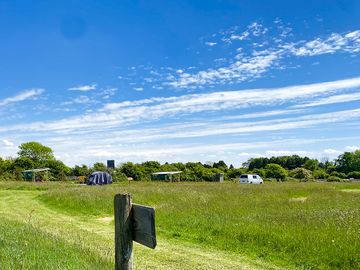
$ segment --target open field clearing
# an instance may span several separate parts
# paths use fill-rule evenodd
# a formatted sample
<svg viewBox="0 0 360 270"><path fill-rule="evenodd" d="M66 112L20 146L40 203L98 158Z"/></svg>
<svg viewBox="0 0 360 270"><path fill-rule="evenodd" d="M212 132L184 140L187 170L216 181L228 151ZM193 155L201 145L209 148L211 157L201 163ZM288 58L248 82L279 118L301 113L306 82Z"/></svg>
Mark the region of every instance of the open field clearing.
<svg viewBox="0 0 360 270"><path fill-rule="evenodd" d="M113 197L115 193L132 192L134 203L155 206L158 246L154 251L135 244L134 257L135 269L360 269L360 200L360 183L267 183L261 186L243 185L232 183L178 183L136 182L93 187L59 183L42 183L0 182L0 269L113 269L114 251Z"/></svg>

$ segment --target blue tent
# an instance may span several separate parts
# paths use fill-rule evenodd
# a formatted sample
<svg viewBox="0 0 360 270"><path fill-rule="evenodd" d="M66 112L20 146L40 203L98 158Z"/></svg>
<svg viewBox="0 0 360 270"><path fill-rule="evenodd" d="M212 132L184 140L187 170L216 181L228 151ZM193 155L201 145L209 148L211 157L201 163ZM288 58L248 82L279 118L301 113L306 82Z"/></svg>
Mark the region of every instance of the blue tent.
<svg viewBox="0 0 360 270"><path fill-rule="evenodd" d="M91 174L88 179L87 185L100 185L111 184L112 182L112 177L109 173L105 172L99 172L99 171Z"/></svg>

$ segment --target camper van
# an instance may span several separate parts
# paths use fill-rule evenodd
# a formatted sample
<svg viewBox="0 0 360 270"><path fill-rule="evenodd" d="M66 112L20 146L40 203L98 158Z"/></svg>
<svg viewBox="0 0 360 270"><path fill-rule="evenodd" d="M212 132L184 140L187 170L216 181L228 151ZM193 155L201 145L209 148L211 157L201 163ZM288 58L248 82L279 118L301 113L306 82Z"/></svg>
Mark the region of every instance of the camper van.
<svg viewBox="0 0 360 270"><path fill-rule="evenodd" d="M263 180L259 175L253 174L242 174L240 177L240 183L245 184L263 184Z"/></svg>

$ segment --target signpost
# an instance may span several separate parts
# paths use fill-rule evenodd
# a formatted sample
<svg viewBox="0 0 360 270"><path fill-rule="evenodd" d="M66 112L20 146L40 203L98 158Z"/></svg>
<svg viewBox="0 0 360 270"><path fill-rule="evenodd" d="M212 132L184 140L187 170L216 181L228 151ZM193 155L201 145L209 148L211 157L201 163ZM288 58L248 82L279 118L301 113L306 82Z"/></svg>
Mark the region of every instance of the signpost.
<svg viewBox="0 0 360 270"><path fill-rule="evenodd" d="M150 248L154 249L156 246L155 219L155 212L154 208L133 204L132 203L132 198L131 194L117 194L114 198L114 208L115 230L115 270L132 270L132 253L133 245L132 241L135 241Z"/></svg>

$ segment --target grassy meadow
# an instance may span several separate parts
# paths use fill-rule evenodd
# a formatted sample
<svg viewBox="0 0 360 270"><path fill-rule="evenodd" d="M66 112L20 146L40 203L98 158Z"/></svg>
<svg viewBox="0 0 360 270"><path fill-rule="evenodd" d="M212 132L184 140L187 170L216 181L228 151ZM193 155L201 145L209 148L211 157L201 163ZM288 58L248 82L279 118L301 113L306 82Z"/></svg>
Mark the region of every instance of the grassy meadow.
<svg viewBox="0 0 360 270"><path fill-rule="evenodd" d="M360 269L360 183L266 183L262 185L241 185L237 183L182 183L136 182L93 187L61 183L38 183L0 182L0 269L112 269L114 260L113 201L114 193L132 192L134 203L156 207L156 222L158 245L154 251L136 244L134 252L134 269Z"/></svg>

